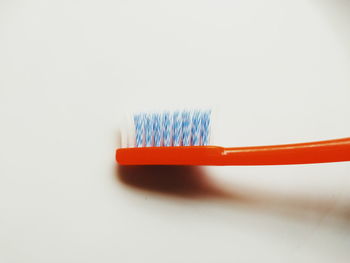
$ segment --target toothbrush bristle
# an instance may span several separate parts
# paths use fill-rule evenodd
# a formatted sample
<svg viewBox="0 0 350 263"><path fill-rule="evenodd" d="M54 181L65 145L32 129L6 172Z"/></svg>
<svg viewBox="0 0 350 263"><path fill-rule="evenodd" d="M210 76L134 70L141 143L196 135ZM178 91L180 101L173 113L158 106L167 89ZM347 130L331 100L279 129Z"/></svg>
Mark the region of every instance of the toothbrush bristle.
<svg viewBox="0 0 350 263"><path fill-rule="evenodd" d="M138 114L134 116L135 135L135 141L136 147L142 147L143 145L144 128L144 124L143 117L141 114Z"/></svg>
<svg viewBox="0 0 350 263"><path fill-rule="evenodd" d="M200 133L201 129L200 124L201 123L200 116L200 112L196 111L197 112L194 112L192 119L192 134L191 143L193 146L197 146L200 145Z"/></svg>
<svg viewBox="0 0 350 263"><path fill-rule="evenodd" d="M212 111L181 111L147 114L149 113L139 113L134 116L135 140L135 147L158 147L165 146L163 147L176 146L199 146L208 145L209 141L210 117Z"/></svg>
<svg viewBox="0 0 350 263"><path fill-rule="evenodd" d="M186 111L184 111L181 116L182 124L182 146L190 146L191 134L191 125L190 127L191 121L191 117L190 112Z"/></svg>
<svg viewBox="0 0 350 263"><path fill-rule="evenodd" d="M200 117L201 125L200 123L201 129L200 133L201 141L202 145L207 145L209 142L209 136L210 118L210 113L206 112L202 112Z"/></svg>
<svg viewBox="0 0 350 263"><path fill-rule="evenodd" d="M144 117L144 129L145 145L146 147L150 147L153 146L153 126L151 118L152 117L148 114L147 113Z"/></svg>
<svg viewBox="0 0 350 263"><path fill-rule="evenodd" d="M173 146L181 146L182 128L180 115L181 114L177 111L173 113L172 134L172 142Z"/></svg>
<svg viewBox="0 0 350 263"><path fill-rule="evenodd" d="M153 141L153 145L157 147L161 146L161 132L160 115L158 114L154 114L152 115L153 129L153 134L154 136Z"/></svg>
<svg viewBox="0 0 350 263"><path fill-rule="evenodd" d="M162 144L160 145L166 146L164 147L171 146L171 119L171 115L169 112L165 112L162 116L162 124L161 128L162 132L162 139L161 137Z"/></svg>

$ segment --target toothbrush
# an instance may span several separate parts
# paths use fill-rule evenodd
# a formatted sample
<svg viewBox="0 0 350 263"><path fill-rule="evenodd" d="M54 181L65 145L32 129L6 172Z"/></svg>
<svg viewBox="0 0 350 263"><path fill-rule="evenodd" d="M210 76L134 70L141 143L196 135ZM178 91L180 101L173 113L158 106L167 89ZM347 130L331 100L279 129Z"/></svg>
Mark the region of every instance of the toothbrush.
<svg viewBox="0 0 350 263"><path fill-rule="evenodd" d="M167 112L160 114L156 113L150 114L138 114L134 116L135 138L135 143L134 147L117 149L116 154L116 160L121 165L279 165L302 164L337 162L350 161L350 137L346 138L304 143L265 146L233 147L228 148L217 146L208 146L209 137L210 115L210 111L177 111L172 113Z"/></svg>

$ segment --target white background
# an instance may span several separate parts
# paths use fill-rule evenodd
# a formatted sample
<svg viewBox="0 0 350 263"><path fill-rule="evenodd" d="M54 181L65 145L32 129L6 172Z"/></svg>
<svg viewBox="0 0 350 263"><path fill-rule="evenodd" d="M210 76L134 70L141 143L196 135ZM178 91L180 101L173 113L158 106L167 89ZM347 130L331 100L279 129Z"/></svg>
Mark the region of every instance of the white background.
<svg viewBox="0 0 350 263"><path fill-rule="evenodd" d="M121 118L134 111L153 109L210 107L214 110L212 143L227 146L277 144L346 137L350 136L350 0L303 1L255 0L248 1L200 0L156 1L103 0L99 1L45 1L1 0L0 5L0 263L33 262L267 262L350 262L350 163L297 166L257 167L211 167L195 169L118 170L114 160L117 132Z"/></svg>

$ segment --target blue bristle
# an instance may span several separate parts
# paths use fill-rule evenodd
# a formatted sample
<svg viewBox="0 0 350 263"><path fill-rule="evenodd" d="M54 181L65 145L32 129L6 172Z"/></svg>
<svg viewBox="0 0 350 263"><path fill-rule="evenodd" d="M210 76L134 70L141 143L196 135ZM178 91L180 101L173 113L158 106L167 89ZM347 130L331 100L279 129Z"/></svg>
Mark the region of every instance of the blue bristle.
<svg viewBox="0 0 350 263"><path fill-rule="evenodd" d="M202 112L201 117L201 136L200 134L201 140L201 145L208 145L209 141L209 135L210 117L211 111L204 111L206 112Z"/></svg>
<svg viewBox="0 0 350 263"><path fill-rule="evenodd" d="M173 113L173 120L172 127L173 125L172 134L172 138L173 146L181 146L182 128L181 116L179 112L177 111Z"/></svg>
<svg viewBox="0 0 350 263"><path fill-rule="evenodd" d="M191 145L196 146L200 145L201 140L200 135L201 137L201 125L200 127L201 120L201 116L199 111L195 111L193 114L192 121L192 132Z"/></svg>
<svg viewBox="0 0 350 263"><path fill-rule="evenodd" d="M191 144L191 115L189 111L185 111L181 113L182 123L182 145L185 146L190 146Z"/></svg>
<svg viewBox="0 0 350 263"><path fill-rule="evenodd" d="M145 142L145 147L149 147L153 146L153 128L151 116L148 114L146 115L144 115L144 124Z"/></svg>
<svg viewBox="0 0 350 263"><path fill-rule="evenodd" d="M162 130L163 146L171 146L171 124L170 113L168 112L166 112L162 114Z"/></svg>
<svg viewBox="0 0 350 263"><path fill-rule="evenodd" d="M181 111L183 112L176 111L172 113L168 112L162 113L145 114L141 113L134 116L135 134L135 147L159 147L163 146L167 147L172 146L194 146L207 145L209 141L210 111L197 111Z"/></svg>
<svg viewBox="0 0 350 263"><path fill-rule="evenodd" d="M142 114L138 114L134 116L135 135L136 147L142 147L143 145L144 126L144 124Z"/></svg>
<svg viewBox="0 0 350 263"><path fill-rule="evenodd" d="M153 127L153 145L151 145L157 147L161 146L162 133L161 128L160 115L158 114L154 114L152 115Z"/></svg>

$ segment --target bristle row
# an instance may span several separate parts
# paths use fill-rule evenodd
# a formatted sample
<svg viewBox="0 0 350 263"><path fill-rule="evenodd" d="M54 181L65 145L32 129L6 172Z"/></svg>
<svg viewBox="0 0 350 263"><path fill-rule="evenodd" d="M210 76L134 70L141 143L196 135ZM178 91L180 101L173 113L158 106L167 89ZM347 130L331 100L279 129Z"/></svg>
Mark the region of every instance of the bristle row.
<svg viewBox="0 0 350 263"><path fill-rule="evenodd" d="M206 145L209 143L210 111L184 111L182 112L176 111L172 113L168 112L162 113L142 113L134 116L135 136L135 146L137 147L186 146L195 146Z"/></svg>

